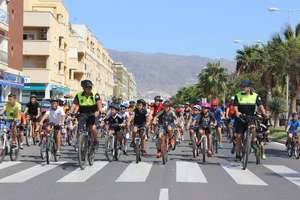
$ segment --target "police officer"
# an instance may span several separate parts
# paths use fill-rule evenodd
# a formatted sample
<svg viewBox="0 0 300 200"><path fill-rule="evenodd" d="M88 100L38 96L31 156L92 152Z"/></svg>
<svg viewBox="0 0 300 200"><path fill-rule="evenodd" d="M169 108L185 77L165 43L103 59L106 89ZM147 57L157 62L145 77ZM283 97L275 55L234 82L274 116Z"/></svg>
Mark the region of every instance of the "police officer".
<svg viewBox="0 0 300 200"><path fill-rule="evenodd" d="M252 88L252 82L249 80L243 80L240 85L242 90L235 95L234 104L236 115L238 119L236 123L236 128L235 126L236 132L235 136L236 138L236 158L237 160L241 160L241 156L240 152L241 146L241 142L242 134L248 129L247 124L243 123L239 118L240 118L242 114L249 116L254 116L258 107L259 111L260 110L264 117L266 114L263 104L262 106L262 101L258 94L253 91ZM252 136L253 147L255 148L254 146L256 142L256 133L254 132Z"/></svg>
<svg viewBox="0 0 300 200"><path fill-rule="evenodd" d="M81 83L81 87L84 88L82 92L77 93L74 99L73 104L71 108L70 113L75 113L79 112L79 130L83 128L84 124L86 125L86 126L92 134L93 139L96 145L98 143L97 138L96 122L96 118L100 115L102 108L102 104L101 99L98 93L93 93L92 91L93 85L92 81L88 80L83 80ZM77 139L79 137L78 133L77 135Z"/></svg>

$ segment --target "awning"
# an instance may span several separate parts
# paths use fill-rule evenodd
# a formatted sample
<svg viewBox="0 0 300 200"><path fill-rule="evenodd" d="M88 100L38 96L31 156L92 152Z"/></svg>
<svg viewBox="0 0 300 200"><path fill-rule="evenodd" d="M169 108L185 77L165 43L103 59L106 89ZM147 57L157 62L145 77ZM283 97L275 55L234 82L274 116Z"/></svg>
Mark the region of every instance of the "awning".
<svg viewBox="0 0 300 200"><path fill-rule="evenodd" d="M24 84L20 83L12 82L4 80L1 80L0 78L0 85L6 86L10 86L14 88L23 88L24 86Z"/></svg>

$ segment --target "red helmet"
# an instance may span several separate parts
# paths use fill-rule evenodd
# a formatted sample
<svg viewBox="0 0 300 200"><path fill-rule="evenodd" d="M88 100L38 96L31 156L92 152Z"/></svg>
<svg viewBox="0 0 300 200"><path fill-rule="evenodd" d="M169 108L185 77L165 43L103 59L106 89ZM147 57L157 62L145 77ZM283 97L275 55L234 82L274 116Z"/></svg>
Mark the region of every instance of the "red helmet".
<svg viewBox="0 0 300 200"><path fill-rule="evenodd" d="M211 106L218 106L219 104L219 102L217 98L215 98L216 99L213 99L211 104L213 105Z"/></svg>

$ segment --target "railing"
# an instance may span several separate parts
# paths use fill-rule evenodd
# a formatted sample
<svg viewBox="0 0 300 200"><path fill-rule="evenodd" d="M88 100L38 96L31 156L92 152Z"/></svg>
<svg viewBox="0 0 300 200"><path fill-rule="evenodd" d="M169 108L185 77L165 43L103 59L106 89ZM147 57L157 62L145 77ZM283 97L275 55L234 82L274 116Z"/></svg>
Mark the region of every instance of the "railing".
<svg viewBox="0 0 300 200"><path fill-rule="evenodd" d="M4 24L8 25L8 15L7 11L6 11L2 9L0 9L0 22Z"/></svg>
<svg viewBox="0 0 300 200"><path fill-rule="evenodd" d="M0 50L0 62L5 63L7 64L8 62L8 53L6 51Z"/></svg>

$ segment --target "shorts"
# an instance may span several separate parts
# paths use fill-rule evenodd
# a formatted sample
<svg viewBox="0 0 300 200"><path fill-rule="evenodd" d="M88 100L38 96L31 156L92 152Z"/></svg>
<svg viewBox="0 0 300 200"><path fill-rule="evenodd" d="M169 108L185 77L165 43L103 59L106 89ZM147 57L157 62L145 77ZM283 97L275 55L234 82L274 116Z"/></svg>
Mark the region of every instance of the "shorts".
<svg viewBox="0 0 300 200"><path fill-rule="evenodd" d="M32 121L33 122L37 122L38 120L37 121L37 117L38 116L29 114L29 116Z"/></svg>
<svg viewBox="0 0 300 200"><path fill-rule="evenodd" d="M237 134L244 134L244 133L247 129L247 127L248 129L247 124L243 123L241 120L237 119L236 119L235 123L235 127L234 127Z"/></svg>
<svg viewBox="0 0 300 200"><path fill-rule="evenodd" d="M94 115L95 114L82 114L79 116L78 123L79 129L83 129L87 128L96 124L96 119Z"/></svg>
<svg viewBox="0 0 300 200"><path fill-rule="evenodd" d="M300 136L300 132L296 131L292 131L288 133L289 137L295 137Z"/></svg>

